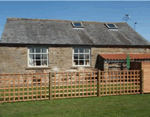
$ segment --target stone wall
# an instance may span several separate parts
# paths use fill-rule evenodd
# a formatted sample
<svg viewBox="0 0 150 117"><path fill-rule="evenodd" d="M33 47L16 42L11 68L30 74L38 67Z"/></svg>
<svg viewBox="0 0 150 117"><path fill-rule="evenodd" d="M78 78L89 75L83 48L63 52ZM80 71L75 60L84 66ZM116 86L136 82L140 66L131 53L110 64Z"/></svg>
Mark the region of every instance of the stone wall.
<svg viewBox="0 0 150 117"><path fill-rule="evenodd" d="M49 50L49 68L50 66L53 70L54 67L56 67L59 69L57 70L62 70L62 71L70 69L71 66L72 68L72 48L70 47L50 47Z"/></svg>
<svg viewBox="0 0 150 117"><path fill-rule="evenodd" d="M25 47L0 47L0 73L23 73L25 72L25 68L27 65L27 48Z"/></svg>
<svg viewBox="0 0 150 117"><path fill-rule="evenodd" d="M0 73L23 73L48 72L53 70L53 67L57 67L59 71L64 71L72 69L78 70L77 68L72 66L72 47L49 47L49 64L48 68L44 69L32 69L27 67L27 47L0 47ZM98 54L102 54L121 53L125 53L129 54L136 53L150 53L150 49L146 48L109 48L91 47L91 66L83 69L86 71L87 71L95 70L93 69L98 66L98 64L102 65L101 61L97 61Z"/></svg>

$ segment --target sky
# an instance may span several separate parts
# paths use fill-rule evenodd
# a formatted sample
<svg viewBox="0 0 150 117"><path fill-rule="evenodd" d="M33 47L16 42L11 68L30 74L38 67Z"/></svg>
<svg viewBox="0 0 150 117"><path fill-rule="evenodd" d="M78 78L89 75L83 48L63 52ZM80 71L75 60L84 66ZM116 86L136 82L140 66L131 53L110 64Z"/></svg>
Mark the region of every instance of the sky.
<svg viewBox="0 0 150 117"><path fill-rule="evenodd" d="M122 18L125 17L125 14L129 14L131 19L125 22L127 22L134 30L134 23L137 22L136 27L135 25L135 30L140 34L146 39L150 42L150 1L98 1L48 1L16 1L14 2L10 0L8 1L0 1L0 37L2 33L6 22L7 17L18 18L31 18L46 19L50 19L71 20L87 21L108 22L124 22L126 21Z"/></svg>

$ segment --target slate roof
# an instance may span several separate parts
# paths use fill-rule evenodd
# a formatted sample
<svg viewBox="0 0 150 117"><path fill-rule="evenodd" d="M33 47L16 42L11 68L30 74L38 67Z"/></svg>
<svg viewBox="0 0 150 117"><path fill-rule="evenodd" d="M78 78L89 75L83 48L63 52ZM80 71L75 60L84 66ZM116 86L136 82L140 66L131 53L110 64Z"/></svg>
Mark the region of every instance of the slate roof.
<svg viewBox="0 0 150 117"><path fill-rule="evenodd" d="M72 21L64 20L35 19L17 18L7 18L7 21L4 30L2 34L2 43L20 43L41 44L74 44L95 45L147 45L150 43L149 42L136 32L126 23L125 22L115 23L118 28L119 29L108 29L104 24L108 22L97 22L85 21L81 21L84 27L84 29L74 29L71 24Z"/></svg>

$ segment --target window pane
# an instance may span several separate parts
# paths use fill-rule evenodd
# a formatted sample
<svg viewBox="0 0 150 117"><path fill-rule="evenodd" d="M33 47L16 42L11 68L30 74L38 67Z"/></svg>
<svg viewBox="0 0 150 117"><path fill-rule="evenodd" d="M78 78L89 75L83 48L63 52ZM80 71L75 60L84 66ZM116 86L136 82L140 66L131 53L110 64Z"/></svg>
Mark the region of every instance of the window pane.
<svg viewBox="0 0 150 117"><path fill-rule="evenodd" d="M74 53L78 53L78 49L74 49Z"/></svg>
<svg viewBox="0 0 150 117"><path fill-rule="evenodd" d="M34 53L34 49L32 48L30 48L29 51L29 53Z"/></svg>
<svg viewBox="0 0 150 117"><path fill-rule="evenodd" d="M47 60L42 60L42 66L47 66Z"/></svg>
<svg viewBox="0 0 150 117"><path fill-rule="evenodd" d="M78 54L74 54L74 59L78 59Z"/></svg>
<svg viewBox="0 0 150 117"><path fill-rule="evenodd" d="M89 60L85 60L85 65L90 65L89 62Z"/></svg>
<svg viewBox="0 0 150 117"><path fill-rule="evenodd" d="M36 61L36 66L41 66L41 61L39 60Z"/></svg>
<svg viewBox="0 0 150 117"><path fill-rule="evenodd" d="M40 53L40 48L36 48L36 53Z"/></svg>
<svg viewBox="0 0 150 117"><path fill-rule="evenodd" d="M81 53L84 53L84 49L79 49L80 54Z"/></svg>
<svg viewBox="0 0 150 117"><path fill-rule="evenodd" d="M84 60L79 60L79 65L84 65Z"/></svg>
<svg viewBox="0 0 150 117"><path fill-rule="evenodd" d="M29 65L32 66L47 66L47 58L48 60L47 53L47 48L29 48ZM35 54L37 53L42 53L40 52L44 53L46 54ZM30 54L30 53L34 53L34 54Z"/></svg>
<svg viewBox="0 0 150 117"><path fill-rule="evenodd" d="M85 59L89 59L89 54L85 54Z"/></svg>
<svg viewBox="0 0 150 117"><path fill-rule="evenodd" d="M42 53L46 53L46 48L42 48Z"/></svg>
<svg viewBox="0 0 150 117"><path fill-rule="evenodd" d="M33 66L36 66L36 61L33 61Z"/></svg>
<svg viewBox="0 0 150 117"><path fill-rule="evenodd" d="M34 59L34 54L29 54L29 59Z"/></svg>
<svg viewBox="0 0 150 117"><path fill-rule="evenodd" d="M77 26L81 27L81 23L80 22L76 22L76 24L74 21L74 26L75 26L79 27Z"/></svg>
<svg viewBox="0 0 150 117"><path fill-rule="evenodd" d="M74 65L78 65L78 60L74 60Z"/></svg>
<svg viewBox="0 0 150 117"><path fill-rule="evenodd" d="M35 57L36 55L36 59L40 59L40 54L36 54Z"/></svg>
<svg viewBox="0 0 150 117"><path fill-rule="evenodd" d="M31 66L35 66L33 60L34 59L29 59L29 65Z"/></svg>
<svg viewBox="0 0 150 117"><path fill-rule="evenodd" d="M85 49L85 53L89 53L89 49Z"/></svg>
<svg viewBox="0 0 150 117"><path fill-rule="evenodd" d="M79 54L79 59L84 59L84 54Z"/></svg>
<svg viewBox="0 0 150 117"><path fill-rule="evenodd" d="M42 59L47 59L47 54L42 54Z"/></svg>
<svg viewBox="0 0 150 117"><path fill-rule="evenodd" d="M108 24L109 27L115 27L114 24Z"/></svg>

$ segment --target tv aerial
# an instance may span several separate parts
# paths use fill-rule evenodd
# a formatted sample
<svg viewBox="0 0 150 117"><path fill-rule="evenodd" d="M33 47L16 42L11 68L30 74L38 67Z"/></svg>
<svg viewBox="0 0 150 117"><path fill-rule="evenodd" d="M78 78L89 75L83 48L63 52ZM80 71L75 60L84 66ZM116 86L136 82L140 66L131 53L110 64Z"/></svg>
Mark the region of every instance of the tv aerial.
<svg viewBox="0 0 150 117"><path fill-rule="evenodd" d="M123 21L124 20L126 21L131 20L130 15L129 14L125 14L125 17L123 17Z"/></svg>
<svg viewBox="0 0 150 117"><path fill-rule="evenodd" d="M129 20L133 22L134 22L134 30L135 30L137 22L135 22L131 20L131 16L129 14L125 14L125 17L123 17L123 21L124 20L127 22Z"/></svg>
<svg viewBox="0 0 150 117"><path fill-rule="evenodd" d="M135 31L135 27L137 23L136 21L134 24L134 29Z"/></svg>

